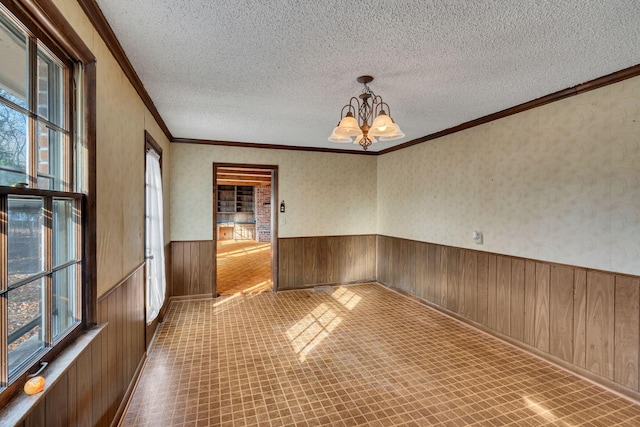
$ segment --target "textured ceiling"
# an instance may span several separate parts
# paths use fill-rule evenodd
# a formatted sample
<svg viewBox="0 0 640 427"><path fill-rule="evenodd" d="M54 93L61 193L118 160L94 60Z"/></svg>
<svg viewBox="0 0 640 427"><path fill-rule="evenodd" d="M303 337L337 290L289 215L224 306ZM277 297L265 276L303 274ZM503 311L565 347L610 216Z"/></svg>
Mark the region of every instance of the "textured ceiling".
<svg viewBox="0 0 640 427"><path fill-rule="evenodd" d="M539 1L519 0L449 1L423 0L387 1L378 0L340 1L268 0L263 1L159 0L117 1L97 0L145 87L174 137L361 150L358 145L330 143L326 140L339 119L340 108L363 89L354 79L367 73L376 77L369 87L390 105L392 116L406 134L402 140L374 144L369 150L377 151L448 128L640 63L640 8L637 0L569 0Z"/></svg>

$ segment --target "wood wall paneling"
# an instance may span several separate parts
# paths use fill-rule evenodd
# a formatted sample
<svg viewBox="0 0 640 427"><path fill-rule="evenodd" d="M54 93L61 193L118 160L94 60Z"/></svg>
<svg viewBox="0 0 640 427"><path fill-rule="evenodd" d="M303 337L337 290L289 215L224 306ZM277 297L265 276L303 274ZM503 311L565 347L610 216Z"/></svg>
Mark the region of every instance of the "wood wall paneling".
<svg viewBox="0 0 640 427"><path fill-rule="evenodd" d="M316 240L316 249L317 253L316 266L316 279L318 283L328 283L328 239L318 238ZM366 255L366 252L362 251L362 248L358 247L355 251L356 253L356 257L360 254ZM357 245L360 242L356 242Z"/></svg>
<svg viewBox="0 0 640 427"><path fill-rule="evenodd" d="M109 416L109 411L110 401L109 390L111 379L109 375L109 357L108 353L109 337L106 331L101 334L99 350L101 364L99 368L100 371L101 395L94 400L94 404L100 400L99 413L94 412L94 421L96 421L96 425L106 427L110 425L111 418ZM98 314L99 318L107 319L107 313L101 314L100 305L98 307ZM108 304L108 300L103 300L103 303ZM93 351L94 357L97 351ZM105 323L104 321L100 321L100 323Z"/></svg>
<svg viewBox="0 0 640 427"><path fill-rule="evenodd" d="M304 239L295 239L294 242L293 263L294 270L293 273L293 287L296 287L298 283L304 283ZM342 269L339 273L340 280L344 280L342 276L346 269ZM343 260L346 260L346 253L344 251L342 252Z"/></svg>
<svg viewBox="0 0 640 427"><path fill-rule="evenodd" d="M142 265L98 301L98 322L107 324L101 340L97 340L92 344L91 357L92 362L91 375L93 396L91 404L93 421L91 425L107 426L121 414L127 391L130 390L140 366L145 357L146 347L145 333L146 329L144 307L144 269ZM84 413L85 409L81 407L79 412Z"/></svg>
<svg viewBox="0 0 640 427"><path fill-rule="evenodd" d="M388 279L391 285L440 305L444 300L458 311L462 317L497 331L508 329L513 339L531 345L549 354L637 392L640 384L638 364L640 356L640 278L497 255L412 241L396 242L403 239L369 235L280 239L280 284L289 288L309 286L315 284L292 280L297 277L310 280L341 278L367 281L372 271ZM49 425L108 426L121 413L123 402L145 356L144 287L144 269L140 268L98 301L98 320L108 324L101 333L77 359L42 403L26 415L23 425ZM195 289L207 280L199 260L197 267L184 264L185 249L198 252L198 261L209 249L205 243L172 246L172 256L182 256L182 263L172 263L173 271L189 271L196 279L178 285L179 289Z"/></svg>
<svg viewBox="0 0 640 427"><path fill-rule="evenodd" d="M488 269L487 292L487 306L488 312L487 325L490 329L497 330L498 317L497 312L498 308L497 303L497 265L496 267L497 257L493 254L488 254Z"/></svg>
<svg viewBox="0 0 640 427"><path fill-rule="evenodd" d="M535 309L534 344L538 349L547 353L549 352L549 291L550 269L550 265L538 262L536 265L536 276Z"/></svg>
<svg viewBox="0 0 640 427"><path fill-rule="evenodd" d="M574 311L573 318L573 330L574 334L573 341L574 345L573 354L573 364L581 368L586 368L586 308L587 298L586 275L586 270L577 268L574 272L574 296L573 307Z"/></svg>
<svg viewBox="0 0 640 427"><path fill-rule="evenodd" d="M460 296L462 293L460 287L460 249L451 247L447 247L445 250L447 258L446 267L447 274L446 291L446 302L445 306L450 310L459 313L460 309Z"/></svg>
<svg viewBox="0 0 640 427"><path fill-rule="evenodd" d="M639 292L640 280L622 276L615 276L615 298L614 305L615 309L614 378L615 382L633 389L638 389L638 373L639 331L640 325L639 321L640 307Z"/></svg>
<svg viewBox="0 0 640 427"><path fill-rule="evenodd" d="M461 310L461 314L465 317L474 321L478 321L478 264L477 251L463 250L462 273L462 281L464 290Z"/></svg>
<svg viewBox="0 0 640 427"><path fill-rule="evenodd" d="M366 262L366 254L359 252L360 246L360 236L346 236L346 246L348 250L348 259L350 263L348 270L348 282L357 281L364 277L365 270L364 266ZM318 283L323 283L318 278ZM318 254L319 258L320 254Z"/></svg>
<svg viewBox="0 0 640 427"><path fill-rule="evenodd" d="M568 362L573 362L573 316L574 288L574 269L567 267L553 265L550 270L549 301L550 338L549 345L549 353Z"/></svg>
<svg viewBox="0 0 640 427"><path fill-rule="evenodd" d="M359 239L361 245L361 252L359 253L364 253L366 258L365 272L364 273L366 278L376 278L376 260L377 256L376 247L376 238L369 238L367 239ZM362 252L363 247L365 252Z"/></svg>
<svg viewBox="0 0 640 427"><path fill-rule="evenodd" d="M172 256L172 288L173 296L178 296L184 294L184 272L183 270L185 265L184 256L184 248L185 246L183 242L172 242L171 246Z"/></svg>
<svg viewBox="0 0 640 427"><path fill-rule="evenodd" d="M487 253L479 252L477 256L477 316L476 321L483 325L488 325L488 285L489 257Z"/></svg>
<svg viewBox="0 0 640 427"><path fill-rule="evenodd" d="M16 424L20 426L47 427L61 427L72 426L76 427L109 426L117 423L117 418L113 418L109 413L111 405L108 387L103 387L105 375L108 382L119 385L119 375L108 377L108 371L109 365L102 362L109 356L105 353L107 347L103 345L103 339L108 340L107 329L113 324L111 323L100 329L92 340L70 363L66 369L45 391L40 402L23 415L25 420ZM141 284L142 275L135 275L122 286L126 287L124 294L133 297L131 291ZM105 307L114 305L118 298L116 290L113 290L97 307ZM143 329L138 327L138 342L144 342ZM117 404L121 411L114 412L120 415L124 406L124 395L122 401ZM131 388L136 379L133 375L128 381L128 387ZM140 356L140 364L133 372L138 372L144 359ZM107 396L107 402L103 401L103 396ZM138 286L132 286L134 282L138 282ZM0 424L4 424L0 419Z"/></svg>
<svg viewBox="0 0 640 427"><path fill-rule="evenodd" d="M506 335L510 335L511 285L511 258L503 256L497 256L496 261L497 282L496 283L496 305L497 309L496 318L496 330Z"/></svg>
<svg viewBox="0 0 640 427"><path fill-rule="evenodd" d="M344 239L334 238L336 239L329 239L327 246L333 249L327 254L328 258L327 264L332 266L331 271L331 279L330 283L339 283L345 280L344 272L347 268L346 251L346 243ZM292 287L297 285L292 283Z"/></svg>
<svg viewBox="0 0 640 427"><path fill-rule="evenodd" d="M66 393L67 391L67 417L68 425L78 426L77 415L77 397L78 399L77 391L77 360L69 369L67 372L68 383Z"/></svg>
<svg viewBox="0 0 640 427"><path fill-rule="evenodd" d="M429 246L428 244L419 242L416 251L415 267L416 269L416 280L415 284L416 288L416 296L423 299L429 299L429 271L428 252Z"/></svg>
<svg viewBox="0 0 640 427"><path fill-rule="evenodd" d="M427 300L435 302L437 293L436 289L437 279L437 269L436 265L437 261L436 246L437 245L427 244L427 268L428 276L426 280L426 286Z"/></svg>
<svg viewBox="0 0 640 427"><path fill-rule="evenodd" d="M510 297L511 301L510 306L510 336L519 341L524 341L525 317L525 262L523 259L513 258L511 261L511 279L510 283L511 289Z"/></svg>
<svg viewBox="0 0 640 427"><path fill-rule="evenodd" d="M587 302L586 343L587 347L586 358L586 368L597 375L613 380L614 346L614 276L603 273L590 271L587 274Z"/></svg>
<svg viewBox="0 0 640 427"><path fill-rule="evenodd" d="M69 395L69 390L68 371L49 392L45 401L45 425L53 427L63 427L75 425L74 414L69 413L68 403Z"/></svg>
<svg viewBox="0 0 640 427"><path fill-rule="evenodd" d="M536 263L531 260L525 260L524 287L525 285L524 319L523 342L531 346L535 346L535 335L536 303Z"/></svg>
<svg viewBox="0 0 640 427"><path fill-rule="evenodd" d="M77 396L77 426L82 427L86 426L89 427L93 425L94 394L97 398L101 391L101 387L97 385L94 391L93 382L100 384L101 377L97 371L93 369L92 352L91 347L81 355L76 362L77 374L76 378ZM92 377L96 371L96 378ZM99 359L96 363L99 367Z"/></svg>
<svg viewBox="0 0 640 427"><path fill-rule="evenodd" d="M289 280L290 276L289 271L289 262L291 251L290 246L291 240L282 240L280 243L278 258L278 270L283 280L287 280L287 282L279 282L278 285L280 288L285 289L290 287Z"/></svg>
<svg viewBox="0 0 640 427"><path fill-rule="evenodd" d="M278 272L278 285L280 290L302 288L322 284L334 284L370 280L375 280L377 252L381 253L389 247L384 239L379 239L374 235L357 235L355 236L332 236L289 238L278 239L279 250L278 255L280 268ZM390 256L378 266L379 274L385 275L389 264L393 262Z"/></svg>
<svg viewBox="0 0 640 427"><path fill-rule="evenodd" d="M387 263L387 280L389 284L393 283L395 270L397 270L397 266L395 266L395 249L396 245L394 245L394 239L388 239L387 244L387 252L384 256L386 257Z"/></svg>
<svg viewBox="0 0 640 427"><path fill-rule="evenodd" d="M397 286L401 289L408 293L415 294L416 268L416 242L407 240L401 240L399 254L399 258L397 259L395 264L400 266L399 270Z"/></svg>
<svg viewBox="0 0 640 427"><path fill-rule="evenodd" d="M402 265L400 264L401 254L402 239L393 239L391 243L392 247L391 258L391 282L395 284L396 287L399 287L402 283L402 273L403 275Z"/></svg>
<svg viewBox="0 0 640 427"><path fill-rule="evenodd" d="M435 278L436 282L436 298L435 303L446 308L447 294L447 256L448 252L446 247L440 246L436 246L436 274Z"/></svg>
<svg viewBox="0 0 640 427"><path fill-rule="evenodd" d="M45 400L36 406L27 416L24 422L24 427L41 427L46 425L45 410Z"/></svg>
<svg viewBox="0 0 640 427"><path fill-rule="evenodd" d="M176 241L171 243L171 270L172 296L195 296L208 295L213 296L213 280L215 269L215 264L213 254L215 241Z"/></svg>
<svg viewBox="0 0 640 427"><path fill-rule="evenodd" d="M303 283L320 283L318 280L318 246L317 248L318 238L307 238L302 240L303 253L302 262L302 279ZM349 261L355 256L355 250L351 247L348 253Z"/></svg>
<svg viewBox="0 0 640 427"><path fill-rule="evenodd" d="M335 236L329 237L295 238L280 239L279 270L280 289L299 288L324 283L341 283L374 279L453 311L463 317L555 357L634 390L638 389L640 381L638 365L640 357L640 285L638 279L543 262L384 236ZM189 267L175 259L185 259L185 244L172 250L174 278L185 277L193 290L200 284L189 282ZM189 258L193 247L186 248ZM175 289L181 289L178 282Z"/></svg>
<svg viewBox="0 0 640 427"><path fill-rule="evenodd" d="M108 323L106 334L107 336L107 344L105 350L108 374L107 381L107 390L106 390L108 402L107 410L108 418L113 420L118 403L117 400L117 391L120 380L117 370L117 349L119 338L117 333L118 325L118 318L117 309L121 302L118 292L114 291L112 294L113 298L99 302L98 308L99 316L103 305L106 306L105 310L104 323Z"/></svg>
<svg viewBox="0 0 640 427"><path fill-rule="evenodd" d="M640 389L640 278L538 261L383 236L377 236L377 269L378 281L447 309L482 326L508 336L517 342L531 346L557 360L562 360L577 368L585 369L602 378L636 391Z"/></svg>
<svg viewBox="0 0 640 427"><path fill-rule="evenodd" d="M202 241L197 243L199 251L198 258L198 270L199 274L198 279L197 291L204 294L213 292L212 282L213 284L213 273L215 265L213 261L213 241Z"/></svg>
<svg viewBox="0 0 640 427"><path fill-rule="evenodd" d="M386 277L385 272L386 264L385 260L380 258L381 254L385 253L386 243L386 236L376 236L375 245L376 257L378 261L375 266L375 276L378 282L382 283L386 283Z"/></svg>

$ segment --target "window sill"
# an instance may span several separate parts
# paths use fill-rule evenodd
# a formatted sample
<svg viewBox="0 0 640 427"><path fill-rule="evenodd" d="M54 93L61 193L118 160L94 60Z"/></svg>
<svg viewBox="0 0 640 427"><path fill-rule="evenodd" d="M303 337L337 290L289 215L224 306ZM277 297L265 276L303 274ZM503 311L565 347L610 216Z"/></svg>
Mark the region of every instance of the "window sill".
<svg viewBox="0 0 640 427"><path fill-rule="evenodd" d="M4 407L0 411L4 426L5 421L9 425L16 425L23 421L36 406L45 400L48 393L66 373L71 366L75 363L80 356L100 334L106 326L106 324L100 324L84 332L71 344L60 353L54 360L50 362L43 374L46 381L46 386L42 392L31 396L21 392Z"/></svg>

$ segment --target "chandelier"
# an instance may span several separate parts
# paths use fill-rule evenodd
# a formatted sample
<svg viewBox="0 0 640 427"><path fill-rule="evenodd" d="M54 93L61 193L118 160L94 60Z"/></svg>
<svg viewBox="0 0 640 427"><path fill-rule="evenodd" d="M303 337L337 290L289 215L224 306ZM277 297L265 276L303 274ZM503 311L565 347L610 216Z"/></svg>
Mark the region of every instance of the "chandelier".
<svg viewBox="0 0 640 427"><path fill-rule="evenodd" d="M342 108L341 117L338 126L334 128L328 140L332 142L343 143L357 143L366 151L373 142L397 140L404 137L405 135L391 117L389 105L384 102L380 96L374 94L367 84L374 80L372 76L360 76L355 80L365 86L358 98L352 97L347 105Z"/></svg>

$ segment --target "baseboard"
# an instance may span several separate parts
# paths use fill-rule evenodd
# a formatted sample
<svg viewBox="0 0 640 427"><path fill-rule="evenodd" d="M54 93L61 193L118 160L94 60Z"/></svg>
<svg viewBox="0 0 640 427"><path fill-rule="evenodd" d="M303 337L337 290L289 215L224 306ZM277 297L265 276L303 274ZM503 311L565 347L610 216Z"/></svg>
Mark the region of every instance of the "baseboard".
<svg viewBox="0 0 640 427"><path fill-rule="evenodd" d="M139 380L143 369L147 359L145 351L136 369L128 387L117 410L113 419L110 426L113 427L120 426L121 424L123 415L128 407L130 403L130 399L137 386Z"/></svg>
<svg viewBox="0 0 640 427"><path fill-rule="evenodd" d="M307 290L312 289L319 286L345 286L358 284L369 283L377 283L376 278L367 279L345 282L322 283L310 284L304 285L296 287L281 289L276 289L276 292L280 292L296 290Z"/></svg>
<svg viewBox="0 0 640 427"><path fill-rule="evenodd" d="M201 300L209 300L214 299L212 294L197 294L195 295L190 295L174 296L170 297L169 301L170 303L174 301L178 302L182 301Z"/></svg>
<svg viewBox="0 0 640 427"><path fill-rule="evenodd" d="M395 292L414 301L427 306L459 322L480 332L488 335L529 354L571 374L579 377L611 392L630 401L635 404L640 404L640 392L636 392L607 379L596 375L588 371L549 354L541 351L533 347L464 317L443 307L418 297L396 287L380 282L375 283Z"/></svg>

